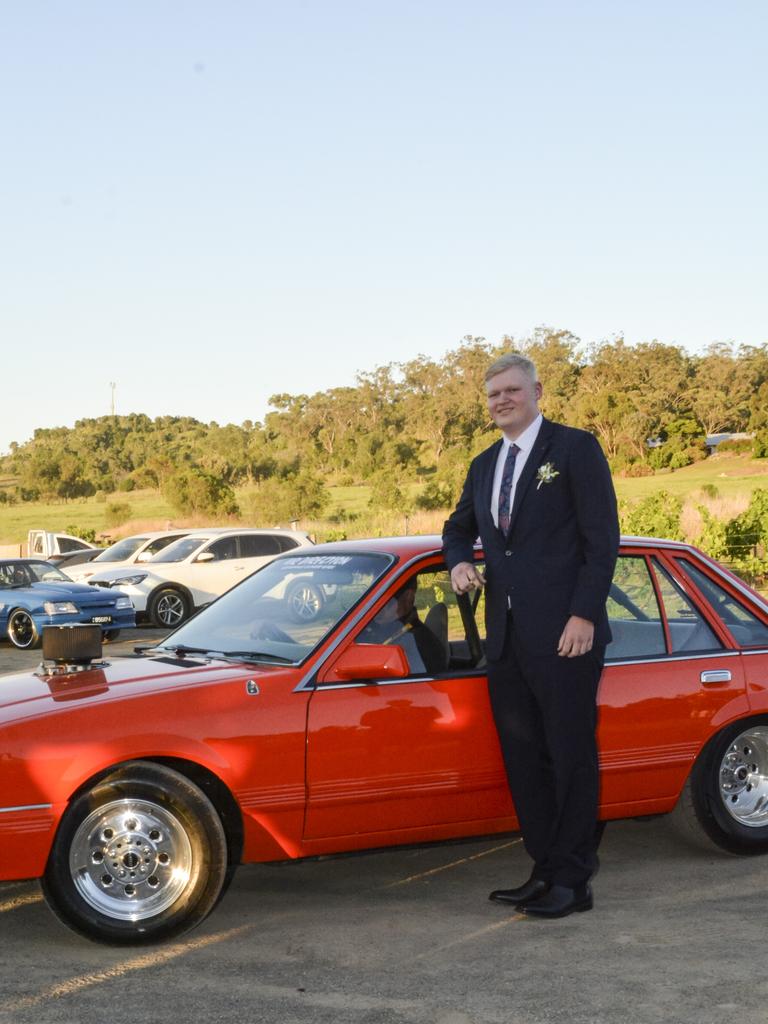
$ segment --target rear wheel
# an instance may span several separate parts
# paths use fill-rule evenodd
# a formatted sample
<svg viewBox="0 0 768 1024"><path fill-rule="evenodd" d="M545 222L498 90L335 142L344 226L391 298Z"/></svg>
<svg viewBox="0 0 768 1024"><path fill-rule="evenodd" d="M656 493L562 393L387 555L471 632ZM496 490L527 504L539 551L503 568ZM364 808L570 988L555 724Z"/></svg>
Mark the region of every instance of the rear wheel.
<svg viewBox="0 0 768 1024"><path fill-rule="evenodd" d="M221 820L205 794L182 775L166 767L142 762L130 763L75 799L63 818L53 846L42 884L48 903L65 924L89 938L114 944L148 943L177 936L198 924L214 908L227 876L227 846Z"/></svg>
<svg viewBox="0 0 768 1024"><path fill-rule="evenodd" d="M33 649L39 647L41 640L37 628L30 614L23 609L16 609L11 614L8 621L7 632L9 639L14 646L20 649Z"/></svg>
<svg viewBox="0 0 768 1024"><path fill-rule="evenodd" d="M106 630L103 635L102 639L104 643L108 643L113 642L119 637L120 631L119 629L114 629L110 630Z"/></svg>
<svg viewBox="0 0 768 1024"><path fill-rule="evenodd" d="M733 724L714 737L694 766L675 812L676 816L683 825L700 829L717 845L731 853L742 854L760 854L768 852L768 718Z"/></svg>
<svg viewBox="0 0 768 1024"><path fill-rule="evenodd" d="M185 594L173 587L163 587L154 593L149 604L148 611L149 616L155 626L166 629L174 629L189 617L191 609L191 603Z"/></svg>

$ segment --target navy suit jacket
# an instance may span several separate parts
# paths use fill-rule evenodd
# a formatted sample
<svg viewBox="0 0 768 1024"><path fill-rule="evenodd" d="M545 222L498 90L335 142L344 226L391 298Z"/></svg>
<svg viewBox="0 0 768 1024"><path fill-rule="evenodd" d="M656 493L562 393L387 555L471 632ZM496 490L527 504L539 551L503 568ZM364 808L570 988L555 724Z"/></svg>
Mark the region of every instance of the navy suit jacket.
<svg viewBox="0 0 768 1024"><path fill-rule="evenodd" d="M509 531L505 536L495 525L491 513L491 493L501 439L472 460L460 500L444 527L443 544L449 570L462 561L473 562L473 544L479 535L486 559L485 615L487 635L486 654L493 661L501 656L506 628L507 611L511 611L515 632L523 650L533 655L555 654L560 636L569 616L576 615L592 622L595 628L594 645L607 644L611 638L605 606L618 553L619 529L616 500L608 464L597 440L590 433L544 420L516 487ZM548 483L540 480L539 469L548 463L556 474Z"/></svg>

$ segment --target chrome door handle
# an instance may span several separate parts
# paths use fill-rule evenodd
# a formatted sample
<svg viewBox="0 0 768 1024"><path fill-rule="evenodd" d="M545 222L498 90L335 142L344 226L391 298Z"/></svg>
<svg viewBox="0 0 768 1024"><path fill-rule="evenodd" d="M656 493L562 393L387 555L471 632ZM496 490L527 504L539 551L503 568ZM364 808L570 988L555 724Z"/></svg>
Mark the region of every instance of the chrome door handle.
<svg viewBox="0 0 768 1024"><path fill-rule="evenodd" d="M700 676L700 682L703 684L710 684L730 682L732 678L730 670L710 670L708 671L703 671Z"/></svg>

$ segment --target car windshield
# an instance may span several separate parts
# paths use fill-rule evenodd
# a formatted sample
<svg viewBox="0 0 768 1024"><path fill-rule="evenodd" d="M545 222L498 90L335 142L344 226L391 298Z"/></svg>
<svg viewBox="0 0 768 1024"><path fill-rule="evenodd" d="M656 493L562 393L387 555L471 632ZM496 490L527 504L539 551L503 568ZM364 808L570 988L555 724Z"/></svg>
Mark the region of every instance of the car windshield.
<svg viewBox="0 0 768 1024"><path fill-rule="evenodd" d="M341 554L284 556L274 561L245 580L169 636L161 647L193 652L208 652L272 662L296 664L308 656L336 624L374 584L392 562L391 557L383 554Z"/></svg>
<svg viewBox="0 0 768 1024"><path fill-rule="evenodd" d="M168 563L181 562L205 543L211 538L198 536L196 537L186 537L176 541L165 548L160 552L154 555L149 561L153 563Z"/></svg>
<svg viewBox="0 0 768 1024"><path fill-rule="evenodd" d="M53 565L45 561L30 561L26 562L8 562L0 563L0 589L22 586L28 586L36 582L62 581L71 584L71 580Z"/></svg>
<svg viewBox="0 0 768 1024"><path fill-rule="evenodd" d="M95 562L104 562L123 561L128 559L146 543L149 538L145 536L125 538L108 547L93 560Z"/></svg>

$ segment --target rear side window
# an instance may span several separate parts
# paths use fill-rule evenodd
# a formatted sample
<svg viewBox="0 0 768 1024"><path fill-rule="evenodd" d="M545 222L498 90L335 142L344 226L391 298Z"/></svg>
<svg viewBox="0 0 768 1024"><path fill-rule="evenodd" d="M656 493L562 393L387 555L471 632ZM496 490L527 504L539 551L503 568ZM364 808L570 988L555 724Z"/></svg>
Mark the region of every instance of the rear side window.
<svg viewBox="0 0 768 1024"><path fill-rule="evenodd" d="M286 536L277 536L276 539L278 543L279 549L282 552L292 550L298 547L299 543L295 538Z"/></svg>
<svg viewBox="0 0 768 1024"><path fill-rule="evenodd" d="M261 557L279 554L282 550L279 543L278 538L272 535L256 535L246 534L240 536L240 549L241 557Z"/></svg>
<svg viewBox="0 0 768 1024"><path fill-rule="evenodd" d="M680 559L685 572L705 597L736 642L742 646L768 646L768 626L737 599L687 559Z"/></svg>
<svg viewBox="0 0 768 1024"><path fill-rule="evenodd" d="M672 653L707 651L721 649L722 645L701 613L667 572L654 558L654 565L668 621Z"/></svg>
<svg viewBox="0 0 768 1024"><path fill-rule="evenodd" d="M609 622L613 638L606 651L606 658L615 660L666 654L666 647L662 617L650 570L645 558L641 556L623 556L618 559L607 603Z"/></svg>

